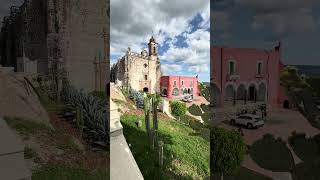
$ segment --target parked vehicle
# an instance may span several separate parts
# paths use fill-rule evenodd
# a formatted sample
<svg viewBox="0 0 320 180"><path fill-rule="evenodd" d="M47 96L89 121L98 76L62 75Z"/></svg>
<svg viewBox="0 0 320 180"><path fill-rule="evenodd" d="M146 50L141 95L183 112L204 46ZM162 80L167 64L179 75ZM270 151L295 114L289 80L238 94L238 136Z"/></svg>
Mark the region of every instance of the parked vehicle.
<svg viewBox="0 0 320 180"><path fill-rule="evenodd" d="M186 96L184 96L182 100L182 101L187 102L192 102L193 99L192 96L188 95Z"/></svg>
<svg viewBox="0 0 320 180"><path fill-rule="evenodd" d="M249 129L256 128L260 127L264 125L264 120L260 117L256 115L252 114L242 114L237 116L236 116L230 119L230 124L235 125L243 125L247 127Z"/></svg>

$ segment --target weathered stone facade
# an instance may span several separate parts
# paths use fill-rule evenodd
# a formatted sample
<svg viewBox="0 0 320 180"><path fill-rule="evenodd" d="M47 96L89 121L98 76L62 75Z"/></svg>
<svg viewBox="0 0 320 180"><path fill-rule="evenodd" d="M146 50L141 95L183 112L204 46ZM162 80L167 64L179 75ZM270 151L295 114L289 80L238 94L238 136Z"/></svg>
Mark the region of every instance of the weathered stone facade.
<svg viewBox="0 0 320 180"><path fill-rule="evenodd" d="M72 85L78 88L81 88L87 91L94 91L92 90L104 91L109 77L109 17L109 1L101 0L94 0L90 1L84 0L26 0L21 7L12 7L10 17L5 17L1 32L0 40L1 46L0 51L2 65L15 67L15 71L21 70L25 69L22 62L37 61L37 73L46 74L52 70L64 68ZM22 64L20 69L18 64Z"/></svg>
<svg viewBox="0 0 320 180"><path fill-rule="evenodd" d="M111 69L111 81L116 83L116 84L121 86L126 89L133 89L139 91L143 91L151 93L160 93L160 84L161 70L160 61L158 55L157 43L153 37L149 40L148 48L149 46L149 53L145 50L139 53L132 52L130 48L129 48L124 56L120 59L118 61Z"/></svg>

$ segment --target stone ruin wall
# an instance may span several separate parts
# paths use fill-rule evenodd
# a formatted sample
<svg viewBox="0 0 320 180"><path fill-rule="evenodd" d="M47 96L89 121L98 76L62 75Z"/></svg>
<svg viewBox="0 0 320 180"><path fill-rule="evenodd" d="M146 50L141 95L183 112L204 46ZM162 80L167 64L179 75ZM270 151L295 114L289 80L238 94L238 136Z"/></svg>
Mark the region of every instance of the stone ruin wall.
<svg viewBox="0 0 320 180"><path fill-rule="evenodd" d="M109 2L102 0L91 0L90 2L86 0L50 0L48 3L49 20L48 27L49 27L48 34L49 62L60 62L61 66L64 66L66 71L68 72L68 77L72 85L78 88L82 88L86 91L92 91L97 88L100 90L105 89L108 80L109 62L109 20L108 16L109 6Z"/></svg>
<svg viewBox="0 0 320 180"><path fill-rule="evenodd" d="M10 17L10 23L4 24L6 31L1 33L1 65L10 66L17 67L17 61L20 57L25 56L22 61L37 61L37 71L42 74L46 74L52 69L64 67L68 74L68 78L73 85L78 88L82 88L87 91L100 90L105 90L105 87L109 80L109 72L110 68L109 57L109 24L110 8L108 0L93 0L89 1L85 0L26 0L21 7L15 7L20 11L14 17Z"/></svg>
<svg viewBox="0 0 320 180"><path fill-rule="evenodd" d="M116 83L124 88L132 88L139 91L142 91L144 87L148 88L150 93L154 93L159 92L160 88L160 83L161 71L160 64L158 61L158 57L145 55L129 51L128 50L127 54L117 61L117 62L112 68L112 81ZM148 75L148 79L146 82L144 79L144 75ZM147 64L147 68L144 67L144 64Z"/></svg>

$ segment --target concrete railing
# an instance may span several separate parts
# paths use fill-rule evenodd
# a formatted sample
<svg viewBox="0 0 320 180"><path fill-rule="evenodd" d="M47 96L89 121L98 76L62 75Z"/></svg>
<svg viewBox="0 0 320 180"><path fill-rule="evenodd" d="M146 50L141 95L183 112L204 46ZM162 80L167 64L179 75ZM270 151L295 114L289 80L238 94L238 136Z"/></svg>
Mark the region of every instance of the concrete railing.
<svg viewBox="0 0 320 180"><path fill-rule="evenodd" d="M0 118L0 179L9 180L31 180L31 172L26 166L24 158L24 146L22 142L10 129L2 118Z"/></svg>
<svg viewBox="0 0 320 180"><path fill-rule="evenodd" d="M117 105L110 99L110 179L115 180L127 180L131 179L138 180L142 180L144 179L136 162L132 154L124 136L122 132L123 127L120 122L120 118Z"/></svg>

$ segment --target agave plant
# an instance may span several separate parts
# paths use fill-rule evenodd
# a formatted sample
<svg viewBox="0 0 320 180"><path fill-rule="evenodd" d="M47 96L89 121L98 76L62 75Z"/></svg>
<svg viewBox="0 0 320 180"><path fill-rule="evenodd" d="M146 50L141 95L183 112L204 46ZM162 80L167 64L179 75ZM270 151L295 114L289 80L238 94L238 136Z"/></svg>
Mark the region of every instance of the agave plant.
<svg viewBox="0 0 320 180"><path fill-rule="evenodd" d="M65 80L61 95L61 98L65 103L82 112L81 114L83 119L83 131L86 135L89 143L94 144L98 144L101 146L107 146L109 141L109 124L107 116L107 101L94 96L91 94L86 93L82 90L77 90L66 81Z"/></svg>
<svg viewBox="0 0 320 180"><path fill-rule="evenodd" d="M133 89L131 89L130 92L130 96L132 96L138 108L139 107L143 107L144 103L144 98L143 93L140 92Z"/></svg>

